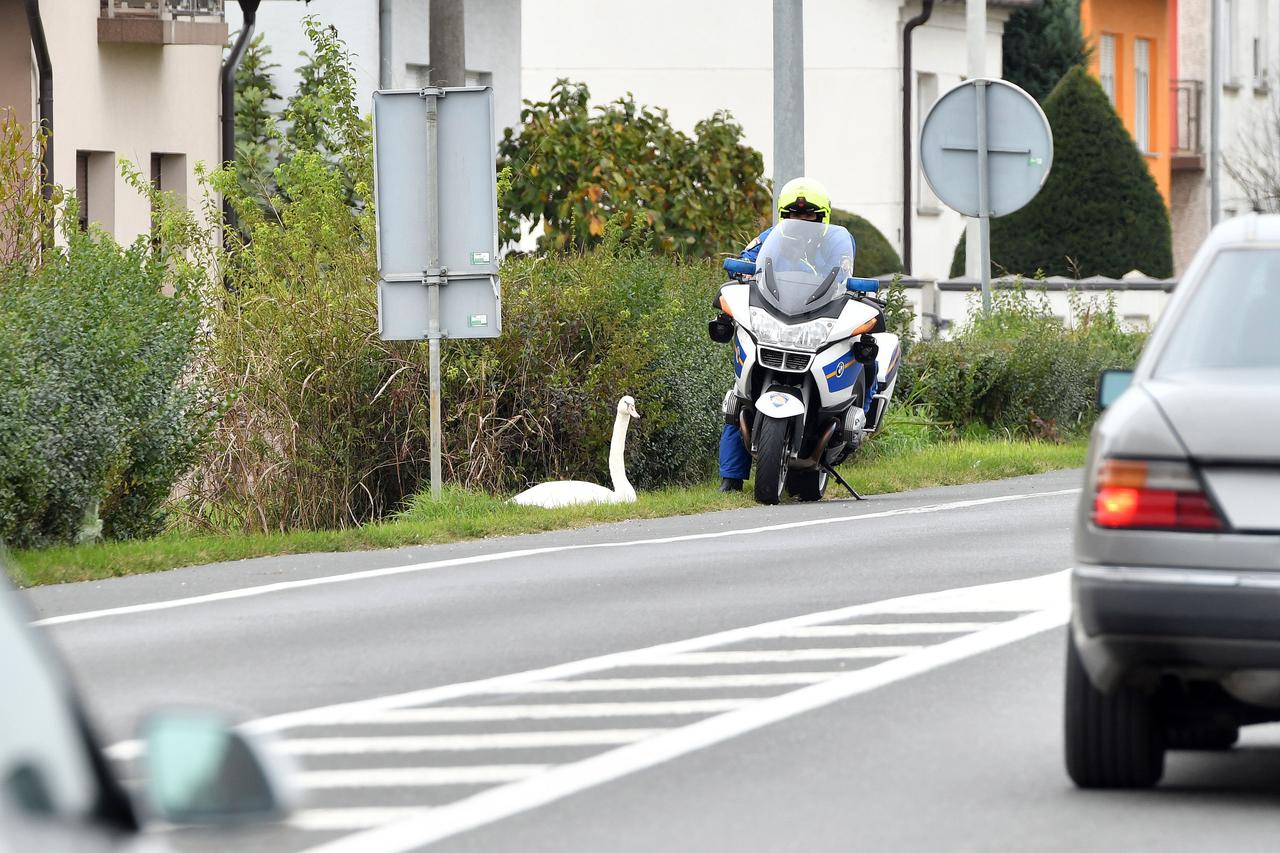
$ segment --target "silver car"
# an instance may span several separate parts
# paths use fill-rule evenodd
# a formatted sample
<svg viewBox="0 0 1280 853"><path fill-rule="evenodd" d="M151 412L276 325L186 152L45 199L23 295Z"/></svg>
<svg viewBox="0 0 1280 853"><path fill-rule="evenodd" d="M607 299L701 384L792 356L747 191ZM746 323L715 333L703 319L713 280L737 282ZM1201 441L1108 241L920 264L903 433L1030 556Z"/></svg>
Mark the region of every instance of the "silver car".
<svg viewBox="0 0 1280 853"><path fill-rule="evenodd" d="M142 833L145 816L173 824L228 824L277 818L288 806L289 788L272 759L254 739L228 726L219 716L193 710L156 714L149 719L139 751L144 754L143 786L137 797L128 794L99 746L89 721L58 659L39 634L27 625L28 612L9 588L0 565L0 680L5 692L0 705L0 853L157 853L167 848L159 838Z"/></svg>
<svg viewBox="0 0 1280 853"><path fill-rule="evenodd" d="M1076 566L1072 580L1073 613L1066 672L1065 742L1067 771L1077 785L1088 788L1150 787L1160 781L1167 749L1228 749L1235 743L1241 725L1280 720L1280 216L1252 216L1230 220L1214 229L1189 266L1134 371L1106 371L1099 382L1099 405L1107 410L1094 429L1075 529Z"/></svg>

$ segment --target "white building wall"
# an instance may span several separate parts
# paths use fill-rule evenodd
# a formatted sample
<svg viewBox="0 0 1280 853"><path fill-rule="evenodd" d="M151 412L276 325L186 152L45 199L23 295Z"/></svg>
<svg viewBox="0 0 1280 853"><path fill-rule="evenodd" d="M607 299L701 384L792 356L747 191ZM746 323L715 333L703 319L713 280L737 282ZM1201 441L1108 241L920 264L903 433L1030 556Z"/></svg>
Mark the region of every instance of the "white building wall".
<svg viewBox="0 0 1280 853"><path fill-rule="evenodd" d="M310 14L335 27L353 57L357 83L357 102L366 113L371 110L372 94L378 87L380 62L378 0L312 0L307 5L300 2L264 2L258 9L256 30L272 48L271 59L281 66L275 73L276 88L286 100L297 89L299 78L297 71L306 61L300 54L309 52L310 45L303 28L302 19ZM521 57L521 0L465 0L467 71L489 76L479 78L494 86L495 114L499 138L503 127L518 125L520 105ZM415 88L425 85L429 56L428 0L392 0L393 33L391 51L394 88ZM238 3L228 0L226 16L233 32L244 24Z"/></svg>
<svg viewBox="0 0 1280 853"><path fill-rule="evenodd" d="M600 3L587 0L523 0L524 98L543 101L560 76L589 84L594 103L604 103L631 92L639 103L666 108L675 127L690 133L697 121L720 109L728 109L744 129L747 143L763 153L767 174L772 164L772 3L768 0L705 0L696 4L674 0L652 0L646 4ZM807 0L804 5L806 171L828 185L835 205L867 217L901 252L901 23L919 12L919 0ZM914 52L916 71L938 75L939 95L961 80L967 64L963 6L937 5L929 23L915 31ZM947 209L916 216L914 273L922 277L945 278L963 226L961 218ZM991 7L987 59L989 73L998 75L1001 64L1000 36L1008 10Z"/></svg>
<svg viewBox="0 0 1280 853"><path fill-rule="evenodd" d="M1221 145L1224 159L1243 158L1245 136L1253 135L1269 120L1273 125L1275 120L1277 89L1280 84L1280 0L1233 0L1223 8L1231 5L1234 10L1230 21L1224 21L1223 36L1231 44L1224 52L1221 128ZM1224 168L1221 175L1220 195L1223 218L1249 213L1253 209L1244 191ZM1261 62L1258 76L1254 75L1253 56L1255 38L1261 39ZM1206 63L1206 90L1208 79L1208 67Z"/></svg>

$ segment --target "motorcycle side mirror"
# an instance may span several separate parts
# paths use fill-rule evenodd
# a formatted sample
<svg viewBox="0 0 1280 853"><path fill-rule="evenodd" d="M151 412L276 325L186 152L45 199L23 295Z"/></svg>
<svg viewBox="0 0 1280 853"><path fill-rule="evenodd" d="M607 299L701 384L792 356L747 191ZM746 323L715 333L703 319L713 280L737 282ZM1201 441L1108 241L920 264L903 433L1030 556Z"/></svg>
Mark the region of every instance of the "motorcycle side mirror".
<svg viewBox="0 0 1280 853"><path fill-rule="evenodd" d="M847 279L846 286L848 291L856 293L878 293L880 287L880 283L877 279L867 278L851 277Z"/></svg>
<svg viewBox="0 0 1280 853"><path fill-rule="evenodd" d="M755 262L734 258L726 258L723 262L723 269L733 275L754 275L756 271L756 266Z"/></svg>
<svg viewBox="0 0 1280 853"><path fill-rule="evenodd" d="M728 343L733 337L734 331L733 324L718 318L708 322L708 333L711 340L717 343Z"/></svg>

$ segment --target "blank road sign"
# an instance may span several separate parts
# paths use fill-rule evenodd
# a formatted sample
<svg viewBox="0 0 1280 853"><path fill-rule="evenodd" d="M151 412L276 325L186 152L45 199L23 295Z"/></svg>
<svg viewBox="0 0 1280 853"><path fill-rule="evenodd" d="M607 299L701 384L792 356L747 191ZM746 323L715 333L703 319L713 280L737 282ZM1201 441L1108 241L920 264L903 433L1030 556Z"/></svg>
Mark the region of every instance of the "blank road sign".
<svg viewBox="0 0 1280 853"><path fill-rule="evenodd" d="M496 188L492 89L487 87L448 88L437 100L437 152L429 152L426 131L427 101L418 90L382 91L374 93L375 175L379 275L385 281L421 280L428 265L426 232L431 225L438 227L440 265L448 270L449 277L498 275ZM439 223L427 223L428 167L433 161L438 164Z"/></svg>
<svg viewBox="0 0 1280 853"><path fill-rule="evenodd" d="M1023 90L1002 79L967 80L941 97L930 110L920 136L920 163L930 186L940 200L963 215L1000 217L1014 212L1032 200L1047 179L1053 160L1053 140L1049 122L1035 100ZM988 164L988 211L979 211L978 156L978 82L986 83L986 100Z"/></svg>

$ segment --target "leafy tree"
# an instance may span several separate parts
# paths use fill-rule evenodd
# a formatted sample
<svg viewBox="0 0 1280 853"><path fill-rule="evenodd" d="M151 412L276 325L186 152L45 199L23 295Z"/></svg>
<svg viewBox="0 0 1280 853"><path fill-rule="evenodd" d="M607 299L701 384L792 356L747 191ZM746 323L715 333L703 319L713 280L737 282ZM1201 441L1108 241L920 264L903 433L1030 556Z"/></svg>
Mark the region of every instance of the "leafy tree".
<svg viewBox="0 0 1280 853"><path fill-rule="evenodd" d="M847 229L852 235L855 241L855 254L854 275L862 277L873 277L885 274L902 272L903 268L900 258L889 242L879 230L866 219L850 212L838 209L832 209L831 222Z"/></svg>
<svg viewBox="0 0 1280 853"><path fill-rule="evenodd" d="M503 239L517 239L522 219L543 227L540 249L555 250L596 245L604 235L606 222L622 230L628 242L665 252L702 255L737 249L769 222L771 195L763 176L763 156L742 142L743 131L727 112L719 111L698 123L692 137L672 128L666 110L637 105L631 95L592 110L587 86L559 79L546 102L525 102L519 135L508 129L499 145L499 168L511 168L512 182L501 200Z"/></svg>
<svg viewBox="0 0 1280 853"><path fill-rule="evenodd" d="M259 195L269 196L274 189L272 172L276 164L276 146L274 138L278 119L271 106L281 98L271 73L280 66L270 60L271 47L264 42L264 36L260 34L251 40L236 72L235 113L237 169L241 185Z"/></svg>
<svg viewBox="0 0 1280 853"><path fill-rule="evenodd" d="M1042 102L1066 72L1087 62L1089 51L1083 35L1079 13L1079 0L1045 0L1036 5L1016 11L1005 25L1003 39L1003 78L1018 85Z"/></svg>
<svg viewBox="0 0 1280 853"><path fill-rule="evenodd" d="M1173 275L1171 226L1165 204L1142 156L1097 81L1081 66L1069 70L1043 104L1054 134L1054 164L1044 188L1025 208L1011 215L991 220L991 246L993 267L1012 273L1087 277L1095 275L1119 277L1135 269L1159 278ZM965 243L961 236L951 271L953 277L963 274Z"/></svg>

